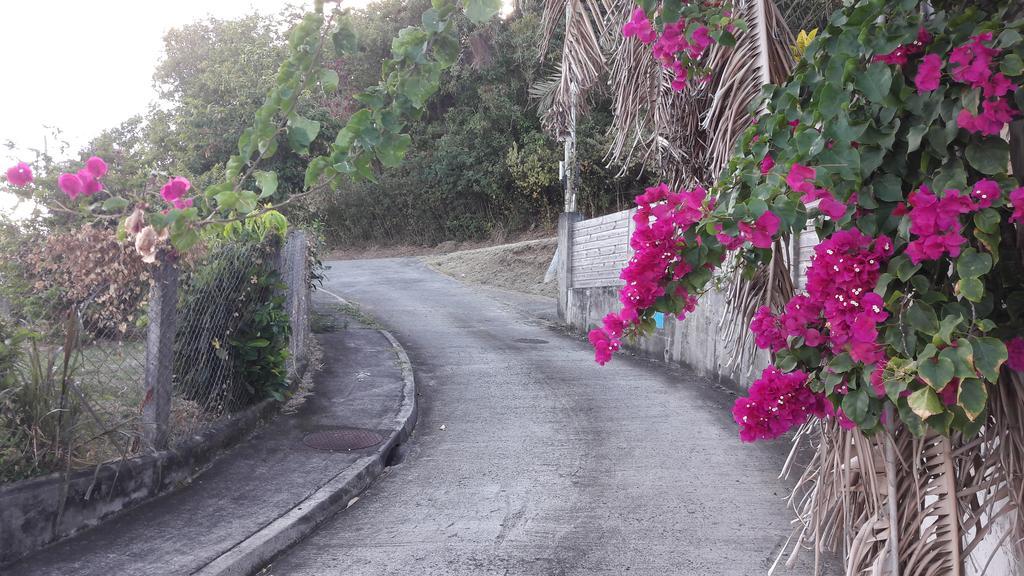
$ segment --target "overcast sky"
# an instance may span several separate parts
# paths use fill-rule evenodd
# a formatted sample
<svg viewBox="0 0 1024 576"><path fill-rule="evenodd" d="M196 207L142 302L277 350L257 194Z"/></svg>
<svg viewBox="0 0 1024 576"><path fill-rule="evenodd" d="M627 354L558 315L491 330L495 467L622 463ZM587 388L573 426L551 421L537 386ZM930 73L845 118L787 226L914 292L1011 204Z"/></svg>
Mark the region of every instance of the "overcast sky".
<svg viewBox="0 0 1024 576"><path fill-rule="evenodd" d="M13 140L19 147L13 152L0 147L0 172L18 160L32 161L33 157L28 148L42 148L47 126L59 127L71 146L68 155L72 155L103 129L116 126L133 115L144 112L156 96L152 83L152 74L162 55L164 34L170 29L210 16L221 18L239 17L256 11L267 14L277 13L290 4L312 8L313 0L2 0L0 14L3 24L0 38L0 145ZM0 212L13 209L10 200L0 197ZM363 6L369 0L346 0L345 6Z"/></svg>
<svg viewBox="0 0 1024 576"><path fill-rule="evenodd" d="M0 144L12 139L22 148L42 146L45 124L60 127L75 150L101 131L145 110L155 96L151 77L163 50L162 37L168 30L206 17L233 18L254 12L276 13L291 3L312 8L313 0L4 0L0 13L4 22L0 36L0 67L3 71L0 94ZM5 167L12 159L6 150L0 150ZM363 5L367 0L348 0L345 5Z"/></svg>

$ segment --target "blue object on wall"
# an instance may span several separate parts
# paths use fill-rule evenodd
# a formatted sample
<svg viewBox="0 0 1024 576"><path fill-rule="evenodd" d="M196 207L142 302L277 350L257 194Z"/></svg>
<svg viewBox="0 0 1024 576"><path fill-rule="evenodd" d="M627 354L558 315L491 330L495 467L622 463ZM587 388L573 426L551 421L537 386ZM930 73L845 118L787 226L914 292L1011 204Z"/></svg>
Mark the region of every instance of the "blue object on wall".
<svg viewBox="0 0 1024 576"><path fill-rule="evenodd" d="M660 312L656 312L654 315L655 324L657 329L663 329L665 324L664 314Z"/></svg>

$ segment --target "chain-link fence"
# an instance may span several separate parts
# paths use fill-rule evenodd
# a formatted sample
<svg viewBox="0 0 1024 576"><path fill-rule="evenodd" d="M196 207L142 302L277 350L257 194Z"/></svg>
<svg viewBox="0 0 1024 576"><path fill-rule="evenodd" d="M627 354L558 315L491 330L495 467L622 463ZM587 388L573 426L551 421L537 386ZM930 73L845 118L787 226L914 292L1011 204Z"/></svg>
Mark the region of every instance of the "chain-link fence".
<svg viewBox="0 0 1024 576"><path fill-rule="evenodd" d="M153 286L162 269L144 266L133 249L108 231L87 228L55 238L37 237L25 232L0 246L0 434L0 482L83 467L130 456L185 440L208 424L269 397L284 397L295 369L304 359L308 304L308 278L307 244L303 233L292 233L284 244L277 237L261 242L228 242L166 267L175 275L174 305L155 308L154 295L170 296ZM153 412L147 410L163 393L169 400ZM155 425L165 430L164 438L152 443ZM167 382L170 390L159 389L158 382ZM169 323L167 310L175 312Z"/></svg>

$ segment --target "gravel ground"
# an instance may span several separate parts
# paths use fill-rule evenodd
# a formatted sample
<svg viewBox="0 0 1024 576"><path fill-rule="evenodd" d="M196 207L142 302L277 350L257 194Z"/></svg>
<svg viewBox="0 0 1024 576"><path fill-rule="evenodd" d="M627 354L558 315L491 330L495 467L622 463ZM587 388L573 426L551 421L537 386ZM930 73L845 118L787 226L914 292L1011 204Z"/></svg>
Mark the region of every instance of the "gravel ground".
<svg viewBox="0 0 1024 576"><path fill-rule="evenodd" d="M454 252L447 254L421 257L431 268L461 281L497 287L529 294L557 297L557 280L545 283L544 278L554 255L557 243L557 238L545 238L477 249Z"/></svg>

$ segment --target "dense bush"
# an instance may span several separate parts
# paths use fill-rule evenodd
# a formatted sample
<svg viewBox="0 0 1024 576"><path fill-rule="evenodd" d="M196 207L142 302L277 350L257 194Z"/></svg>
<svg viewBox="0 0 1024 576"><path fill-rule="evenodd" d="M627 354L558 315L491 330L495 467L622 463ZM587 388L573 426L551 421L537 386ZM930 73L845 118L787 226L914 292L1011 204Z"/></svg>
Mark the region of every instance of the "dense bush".
<svg viewBox="0 0 1024 576"><path fill-rule="evenodd" d="M114 231L87 225L54 235L9 224L3 228L0 250L3 255L0 271L4 281L0 291L15 315L37 324L41 322L61 323L69 310L77 309L86 330L92 335L120 338L130 334L144 318L145 310L143 304L148 293L148 272L131 245L118 239Z"/></svg>
<svg viewBox="0 0 1024 576"><path fill-rule="evenodd" d="M180 395L215 413L234 410L268 397L283 399L287 392L287 361L290 325L285 306L285 287L275 267L282 236L276 232L261 233L252 226L244 226L210 247L209 251L184 266L179 292L178 327L175 341L174 386Z"/></svg>

